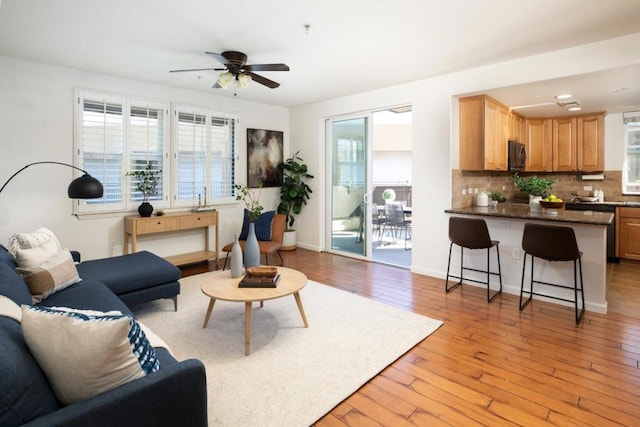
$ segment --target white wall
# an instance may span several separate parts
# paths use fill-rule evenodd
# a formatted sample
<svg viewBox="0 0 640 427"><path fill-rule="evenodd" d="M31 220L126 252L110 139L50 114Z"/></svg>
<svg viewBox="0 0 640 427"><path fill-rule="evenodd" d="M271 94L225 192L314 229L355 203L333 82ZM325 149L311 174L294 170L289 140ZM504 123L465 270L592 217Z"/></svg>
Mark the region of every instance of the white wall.
<svg viewBox="0 0 640 427"><path fill-rule="evenodd" d="M21 167L31 162L47 160L73 164L73 97L74 87L207 107L239 114L240 122L238 137L238 176L240 182L246 182L246 128L259 128L284 131L285 157L289 152L289 109L243 101L240 95L237 99L196 92L100 75L86 72L0 57L0 185ZM17 232L27 232L44 225L54 231L65 247L80 250L86 260L113 255L112 244L116 245L116 254L121 250L124 232L122 215L77 219L71 215L72 202L66 197L66 189L72 178L72 169L53 165L33 166L19 175L0 193L0 243L5 243L10 235ZM161 255L201 249L203 245L202 233L189 233L172 240L146 239L140 242L139 249L149 249ZM221 245L233 240L233 232L240 232L243 204L219 208ZM266 209L274 209L279 199L279 188L262 189L261 200Z"/></svg>
<svg viewBox="0 0 640 427"><path fill-rule="evenodd" d="M443 211L451 206L451 169L458 167L457 103L453 104L453 97L460 94L625 66L640 62L640 32L633 35L555 52L530 57L341 98L294 108L291 112L291 150L300 150L316 177L311 184L315 192L309 204L300 216L297 236L299 246L323 250L324 232L324 202L323 197L325 174L323 118L367 110L377 110L389 106L411 104L413 111L413 228L412 271L443 278L446 267L448 242L447 227L447 216Z"/></svg>

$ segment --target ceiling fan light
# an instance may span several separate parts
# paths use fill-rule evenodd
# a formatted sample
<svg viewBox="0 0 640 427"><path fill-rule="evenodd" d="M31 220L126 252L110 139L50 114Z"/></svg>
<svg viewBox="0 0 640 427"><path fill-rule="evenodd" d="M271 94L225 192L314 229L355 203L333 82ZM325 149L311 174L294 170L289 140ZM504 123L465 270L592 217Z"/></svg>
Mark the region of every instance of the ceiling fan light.
<svg viewBox="0 0 640 427"><path fill-rule="evenodd" d="M239 74L237 78L238 86L237 84L238 89L242 90L247 88L252 80L252 77L248 75L244 74Z"/></svg>
<svg viewBox="0 0 640 427"><path fill-rule="evenodd" d="M233 76L230 72L226 71L228 72L221 73L218 78L217 82L219 86L223 88L227 88L229 84L233 81Z"/></svg>

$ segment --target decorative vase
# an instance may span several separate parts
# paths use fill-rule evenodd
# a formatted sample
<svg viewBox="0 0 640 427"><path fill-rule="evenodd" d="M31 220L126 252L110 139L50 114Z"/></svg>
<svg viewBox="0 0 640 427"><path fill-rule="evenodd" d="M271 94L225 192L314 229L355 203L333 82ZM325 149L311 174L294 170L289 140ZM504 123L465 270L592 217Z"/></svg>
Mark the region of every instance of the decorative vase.
<svg viewBox="0 0 640 427"><path fill-rule="evenodd" d="M141 217L150 217L152 213L154 208L153 207L149 202L142 202L140 206L138 207L138 211Z"/></svg>
<svg viewBox="0 0 640 427"><path fill-rule="evenodd" d="M250 222L249 225L248 235L246 240L244 258L245 268L256 266L260 264L260 250L259 246L255 232L255 226L254 222Z"/></svg>
<svg viewBox="0 0 640 427"><path fill-rule="evenodd" d="M243 265L243 255L241 247L239 241L239 235L235 233L235 238L234 243L232 247L231 254L231 274L232 278L237 278L242 275Z"/></svg>
<svg viewBox="0 0 640 427"><path fill-rule="evenodd" d="M536 196L530 195L529 198L529 203L530 211L535 213L539 213L543 212L543 209L539 202L543 198L540 196Z"/></svg>

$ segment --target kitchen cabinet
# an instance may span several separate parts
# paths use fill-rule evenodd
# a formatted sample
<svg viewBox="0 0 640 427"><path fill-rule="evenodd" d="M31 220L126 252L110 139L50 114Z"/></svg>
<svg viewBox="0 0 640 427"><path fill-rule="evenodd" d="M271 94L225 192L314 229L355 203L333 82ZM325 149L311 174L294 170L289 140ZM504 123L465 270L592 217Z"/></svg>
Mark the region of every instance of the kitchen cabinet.
<svg viewBox="0 0 640 427"><path fill-rule="evenodd" d="M577 167L579 171L594 172L604 171L604 113L597 114L587 115L577 117Z"/></svg>
<svg viewBox="0 0 640 427"><path fill-rule="evenodd" d="M577 168L577 119L574 117L561 117L553 119L552 141L553 147L553 171L575 171Z"/></svg>
<svg viewBox="0 0 640 427"><path fill-rule="evenodd" d="M519 142L523 142L524 138L524 118L517 113L510 111L509 114L509 125L508 129L509 133L508 140L514 140Z"/></svg>
<svg viewBox="0 0 640 427"><path fill-rule="evenodd" d="M507 144L509 129L509 111L507 107L486 96L475 96L459 99L459 131L460 135L459 154L460 170L481 170L508 171L507 158Z"/></svg>
<svg viewBox="0 0 640 427"><path fill-rule="evenodd" d="M617 246L616 255L621 258L640 260L640 208L619 207L616 214Z"/></svg>
<svg viewBox="0 0 640 427"><path fill-rule="evenodd" d="M527 159L525 169L526 171L541 172L551 172L553 167L552 158L552 120L543 118L527 118L524 122L524 130L525 128L524 141L527 152Z"/></svg>

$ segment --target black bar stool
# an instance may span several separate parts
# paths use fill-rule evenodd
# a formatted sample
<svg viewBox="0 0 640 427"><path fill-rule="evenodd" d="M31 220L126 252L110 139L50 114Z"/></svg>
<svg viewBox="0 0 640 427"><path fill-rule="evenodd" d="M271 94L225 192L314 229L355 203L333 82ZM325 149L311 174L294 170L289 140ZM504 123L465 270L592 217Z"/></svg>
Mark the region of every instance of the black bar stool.
<svg viewBox="0 0 640 427"><path fill-rule="evenodd" d="M491 240L485 221L482 219L474 219L458 217L450 217L449 222L449 237L451 242L450 246L446 280L445 287L446 292L449 292L462 284L463 280L479 283L486 284L487 288L487 301L491 303L502 291L502 283L499 250L499 241ZM465 248L470 249L487 249L487 266L486 270L480 270L463 266L463 256ZM460 258L460 275L456 276L449 273L450 268L452 248L454 243L461 247ZM496 248L498 267L498 273L490 272L490 249L495 246ZM473 271L487 274L486 281L479 280L463 277L463 270ZM491 275L497 275L499 279L500 287L492 296L490 293L490 279ZM449 277L460 280L449 288Z"/></svg>
<svg viewBox="0 0 640 427"><path fill-rule="evenodd" d="M576 324L579 324L585 309L583 280L581 260L582 252L579 251L574 231L571 227L555 226L525 223L522 241L522 247L525 252L523 263L520 298L520 311L532 300L533 295L543 296L554 299L574 303ZM573 261L574 284L571 286L534 280L534 261L535 257L550 261ZM534 283L542 284L561 288L572 289L574 293L574 299L565 298L534 292L533 287ZM531 283L529 291L524 291L524 283L527 255L531 255ZM580 287L578 287L576 267L579 267L580 277ZM579 311L578 292L581 296L582 307ZM523 292L528 292L529 296L523 303Z"/></svg>

